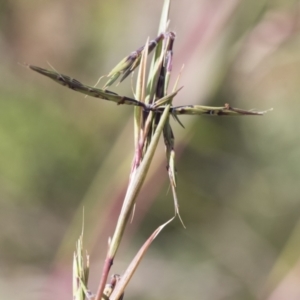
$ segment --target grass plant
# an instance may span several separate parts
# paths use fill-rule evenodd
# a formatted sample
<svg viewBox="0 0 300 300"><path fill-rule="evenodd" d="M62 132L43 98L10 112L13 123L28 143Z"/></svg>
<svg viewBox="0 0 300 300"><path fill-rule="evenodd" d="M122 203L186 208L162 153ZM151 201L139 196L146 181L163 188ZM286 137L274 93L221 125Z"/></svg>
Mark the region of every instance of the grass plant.
<svg viewBox="0 0 300 300"><path fill-rule="evenodd" d="M56 82L73 90L97 98L114 102L118 104L130 105L134 106L133 120L134 124L134 155L127 189L113 235L108 244L108 249L97 291L94 295L88 288L89 258L83 251L83 232L78 240L74 256L73 275L73 296L75 300L93 299L98 300L117 300L123 298L125 289L144 255L155 238L164 227L177 216L184 227L183 221L180 216L178 200L176 189L176 174L175 159L174 136L170 121L171 116L183 126L179 119L179 115L240 116L246 115L257 116L262 115L266 112L234 108L227 104L217 107L195 105L173 106L172 102L174 98L180 91L179 83L180 75L171 89L169 83L172 71L173 53L173 48L176 37L175 32L168 31L170 0L165 0L163 6L158 35L155 39L146 41L145 45L132 52L119 62L108 75L107 81L102 89L86 85L77 80L53 70L46 70L29 64L29 68L52 79ZM167 221L155 230L152 235L148 238L122 276L114 274L110 280L108 278L110 270L113 264L127 224L134 211L136 200L148 172L161 135L164 139L167 163L167 171L173 196L175 212L173 218ZM122 83L136 68L138 73L134 95L130 97L118 94L107 89L118 80ZM149 70L147 70L147 64L151 52L154 52Z"/></svg>

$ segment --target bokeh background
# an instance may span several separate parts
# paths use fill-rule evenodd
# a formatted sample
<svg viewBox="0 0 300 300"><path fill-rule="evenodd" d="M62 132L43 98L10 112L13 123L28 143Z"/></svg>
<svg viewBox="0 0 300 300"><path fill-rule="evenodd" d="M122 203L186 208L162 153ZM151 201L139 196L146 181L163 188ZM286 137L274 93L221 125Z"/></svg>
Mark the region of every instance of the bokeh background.
<svg viewBox="0 0 300 300"><path fill-rule="evenodd" d="M248 299L289 300L300 299L300 142L299 138L300 88L300 2L284 0L203 0L181 1L172 0L170 29L177 33L174 56L173 81L184 63L180 84L184 86L175 100L175 104L197 104L221 106L225 103L244 109L274 110L262 117L218 118L183 116L184 129L174 122L176 145L180 210L187 229L176 220L164 230L154 242L126 291L125 299L172 299L233 300ZM132 121L132 108L90 98L62 87L24 67L23 62L46 68L53 68L92 86L100 76L107 74L118 61L156 35L163 1L117 0L57 0L29 1L15 0L0 2L0 266L0 298L18 300L33 299L71 299L72 255L81 230L84 206L85 246L91 256L90 290L96 291L107 247L107 240L112 234L126 187L133 152ZM165 168L164 148L161 142L147 181L139 198L133 222L129 225L112 271L121 275L141 245L154 230L173 215L173 204ZM123 84L112 89L119 94L132 95L131 80L127 79Z"/></svg>

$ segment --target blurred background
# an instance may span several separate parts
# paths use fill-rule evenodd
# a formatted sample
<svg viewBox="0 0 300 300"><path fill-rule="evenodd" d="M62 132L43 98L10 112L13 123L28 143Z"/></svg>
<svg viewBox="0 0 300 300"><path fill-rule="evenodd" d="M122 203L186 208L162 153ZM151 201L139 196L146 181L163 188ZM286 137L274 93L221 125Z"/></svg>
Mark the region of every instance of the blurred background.
<svg viewBox="0 0 300 300"><path fill-rule="evenodd" d="M179 1L173 0L170 13L170 29L176 32L173 73L173 82L184 63L180 84L184 86L175 100L175 105L194 104L221 106L225 103L242 109L274 110L262 117L219 118L183 116L184 129L174 122L178 176L178 193L181 215L188 229L183 229L178 220L173 221L156 239L126 290L125 299L200 299L204 300L247 299L300 299L300 142L299 138L300 86L300 2L284 0L205 0ZM91 256L90 290L96 292L106 251L108 237L112 235L126 187L133 151L133 136L132 107L120 106L83 95L62 87L24 67L23 62L50 69L50 63L56 70L93 86L99 77L106 74L125 56L145 43L147 37L155 39L163 1L138 0L118 1L89 0L60 0L28 1L1 1L0 8L0 243L0 298L18 300L33 299L71 299L72 257L76 241L81 231L84 206L85 246ZM122 273L143 243L156 228L174 215L173 202L167 178L164 149L162 141L138 201L134 219L128 228L112 269L112 273ZM132 96L131 80L127 79L124 83L111 89L119 94Z"/></svg>

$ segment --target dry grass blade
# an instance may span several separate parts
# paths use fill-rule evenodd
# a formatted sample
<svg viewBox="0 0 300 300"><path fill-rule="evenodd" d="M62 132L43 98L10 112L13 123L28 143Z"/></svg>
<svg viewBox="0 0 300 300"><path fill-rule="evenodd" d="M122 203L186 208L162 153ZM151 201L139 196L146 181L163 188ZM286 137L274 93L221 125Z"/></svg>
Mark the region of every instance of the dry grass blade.
<svg viewBox="0 0 300 300"><path fill-rule="evenodd" d="M212 107L208 106L192 105L173 107L172 108L172 112L170 112L174 115L201 115L222 116L230 116L251 115L263 115L272 109L264 111L246 110L231 107L229 104L225 104L223 107Z"/></svg>
<svg viewBox="0 0 300 300"><path fill-rule="evenodd" d="M180 88L173 92L168 95L165 96L157 100L154 104L150 106L150 108L156 111L156 108L159 108L159 110L163 110L164 108L164 106L163 105L170 102L171 103L173 99L182 88L181 86ZM172 107L171 108L172 110Z"/></svg>
<svg viewBox="0 0 300 300"><path fill-rule="evenodd" d="M79 238L76 244L76 252L74 253L73 262L73 299L76 300L84 300L87 296L91 295L90 294L88 290L89 266L89 256L87 253L84 257L83 250L83 233L82 233Z"/></svg>
<svg viewBox="0 0 300 300"><path fill-rule="evenodd" d="M77 80L65 75L52 71L35 66L29 65L28 67L33 70L45 76L50 78L59 84L67 87L71 89L84 94L90 96L114 102L118 104L125 104L129 105L140 106L146 108L145 104L141 102L131 98L125 96L121 96L113 92L107 90L103 90L83 84Z"/></svg>
<svg viewBox="0 0 300 300"><path fill-rule="evenodd" d="M164 37L165 36L162 32L159 36L145 45L134 51L129 55L122 59L111 71L107 76L109 79L106 83L104 87L104 89L110 86L122 75L120 82L122 82L131 73L139 66L143 50L144 50L146 46L149 53L150 53Z"/></svg>
<svg viewBox="0 0 300 300"><path fill-rule="evenodd" d="M167 159L167 164L168 162L167 168L170 184L172 191L174 203L175 212L175 216L177 215L184 228L186 228L180 215L179 208L178 199L176 191L176 175L175 160L174 139L174 135L171 127L169 123L169 122L165 124L165 125L163 133L164 133L164 138L165 148Z"/></svg>
<svg viewBox="0 0 300 300"><path fill-rule="evenodd" d="M165 0L163 5L161 17L158 32L158 34L162 32L166 32L167 30L169 19L170 4L170 0Z"/></svg>
<svg viewBox="0 0 300 300"><path fill-rule="evenodd" d="M141 62L137 78L136 91L136 95L135 95L137 99L141 99L143 103L145 99L145 95L146 73L146 69L148 54L148 47L149 39L147 39L144 50L142 53ZM141 157L141 149L139 141L140 139L142 128L142 112L141 108L137 107L136 106L134 113L134 133L135 151L136 155L135 156L135 164L139 164Z"/></svg>
<svg viewBox="0 0 300 300"><path fill-rule="evenodd" d="M173 218L168 221L162 225L157 228L143 245L130 264L121 278L111 295L110 300L117 300L121 297L124 292L125 289L128 284L134 273L149 247L157 236L163 229L163 228L171 222L174 218Z"/></svg>

